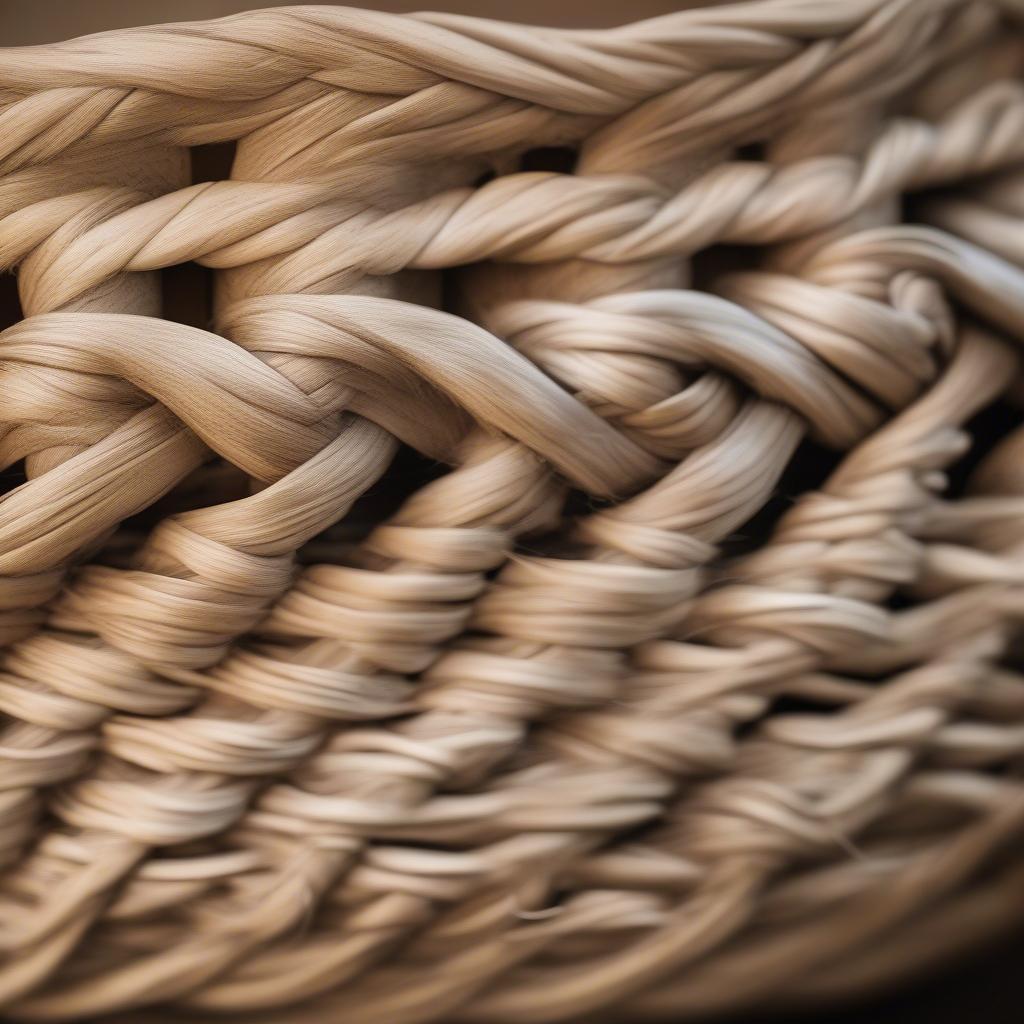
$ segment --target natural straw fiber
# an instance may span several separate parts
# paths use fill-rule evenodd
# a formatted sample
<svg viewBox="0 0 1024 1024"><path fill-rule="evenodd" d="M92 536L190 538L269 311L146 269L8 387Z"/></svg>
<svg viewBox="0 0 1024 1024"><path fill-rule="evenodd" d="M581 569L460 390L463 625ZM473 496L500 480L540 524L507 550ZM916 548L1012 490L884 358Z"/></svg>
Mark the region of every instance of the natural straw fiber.
<svg viewBox="0 0 1024 1024"><path fill-rule="evenodd" d="M551 31L443 14L396 16L336 7L295 7L0 51L0 261L16 273L22 316L0 334L0 572L0 1013L6 1021L213 1021L374 1024L688 1020L711 1012L834 1001L911 976L1024 919L1024 445L1017 364L1024 330L1024 8L1015 0L754 0L695 8L610 31ZM161 295L161 269L191 261L211 269L216 299L209 329L186 325ZM189 147L236 142L229 179L191 183Z"/></svg>

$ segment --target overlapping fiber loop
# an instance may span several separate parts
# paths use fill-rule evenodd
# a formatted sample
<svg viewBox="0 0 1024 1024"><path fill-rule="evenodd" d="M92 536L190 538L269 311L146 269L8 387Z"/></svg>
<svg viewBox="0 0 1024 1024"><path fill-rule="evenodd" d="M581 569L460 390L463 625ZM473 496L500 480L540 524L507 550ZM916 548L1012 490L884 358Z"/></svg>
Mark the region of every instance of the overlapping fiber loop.
<svg viewBox="0 0 1024 1024"><path fill-rule="evenodd" d="M9 1021L196 1021L510 1024L691 1018L767 1004L812 1004L899 981L1016 922L1024 905L1024 666L1020 663L1024 542L1020 353L1024 338L1024 10L1013 0L745 0L604 31L555 31L443 14L400 16L336 7L292 7L0 51L0 265L16 275L19 310L0 340L0 948L0 1016ZM166 269L189 262L214 283L209 322L190 326L160 288ZM192 181L190 147L233 143L229 177Z"/></svg>

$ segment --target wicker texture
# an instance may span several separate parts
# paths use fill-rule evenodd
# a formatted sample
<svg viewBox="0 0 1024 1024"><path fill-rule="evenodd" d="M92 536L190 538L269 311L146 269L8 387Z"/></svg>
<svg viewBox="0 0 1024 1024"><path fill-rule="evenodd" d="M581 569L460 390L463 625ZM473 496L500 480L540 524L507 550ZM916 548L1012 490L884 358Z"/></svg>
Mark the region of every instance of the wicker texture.
<svg viewBox="0 0 1024 1024"><path fill-rule="evenodd" d="M0 451L12 485L0 501L0 1007L13 1020L226 1020L371 1024L673 1019L758 1005L829 1000L904 977L1021 918L1024 905L1024 681L1018 656L1024 529L1017 344L1024 339L1024 29L1018 4L980 0L755 0L694 9L607 32L534 29L441 14L401 17L327 6L288 8L0 52L0 261L16 271L23 317L0 334ZM210 330L180 324L161 303L160 270L192 260L212 269L216 293ZM237 141L229 179L190 183L189 146ZM573 150L572 172L523 170L543 146Z"/></svg>

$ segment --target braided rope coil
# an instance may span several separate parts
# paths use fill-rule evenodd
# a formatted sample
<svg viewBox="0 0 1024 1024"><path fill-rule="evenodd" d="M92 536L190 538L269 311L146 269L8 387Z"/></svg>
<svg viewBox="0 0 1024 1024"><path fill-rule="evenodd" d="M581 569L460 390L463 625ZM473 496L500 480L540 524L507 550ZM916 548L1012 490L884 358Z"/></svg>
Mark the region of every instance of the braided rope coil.
<svg viewBox="0 0 1024 1024"><path fill-rule="evenodd" d="M213 1020L408 1023L683 1019L765 1003L818 1003L922 969L1019 920L1024 902L1024 667L1020 666L1024 529L1019 347L1024 338L1024 13L1013 0L750 0L693 9L606 32L539 29L442 14L395 16L335 7L295 7L0 51L0 267L16 274L20 314L0 335L0 716L0 1014L13 1021ZM161 295L161 272L185 262L205 266L214 286L209 323L185 325ZM189 147L233 144L223 179L192 182ZM566 154L566 170L531 170L538 148Z"/></svg>

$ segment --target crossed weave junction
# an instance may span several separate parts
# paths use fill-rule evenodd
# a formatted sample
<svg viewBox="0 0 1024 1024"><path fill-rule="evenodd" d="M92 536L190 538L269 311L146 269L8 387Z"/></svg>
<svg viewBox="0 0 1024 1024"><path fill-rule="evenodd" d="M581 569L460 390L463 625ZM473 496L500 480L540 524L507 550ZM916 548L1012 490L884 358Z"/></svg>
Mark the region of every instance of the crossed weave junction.
<svg viewBox="0 0 1024 1024"><path fill-rule="evenodd" d="M391 15L338 7L290 7L0 51L0 262L20 306L0 338L0 1017L23 1021L529 1024L699 1019L724 1011L824 1005L922 972L1024 919L1024 386L1024 10L1018 0L755 0L699 7L609 31L539 29L447 14ZM185 317L166 284L180 263L213 285L209 319ZM216 152L229 158L214 181L191 169Z"/></svg>

